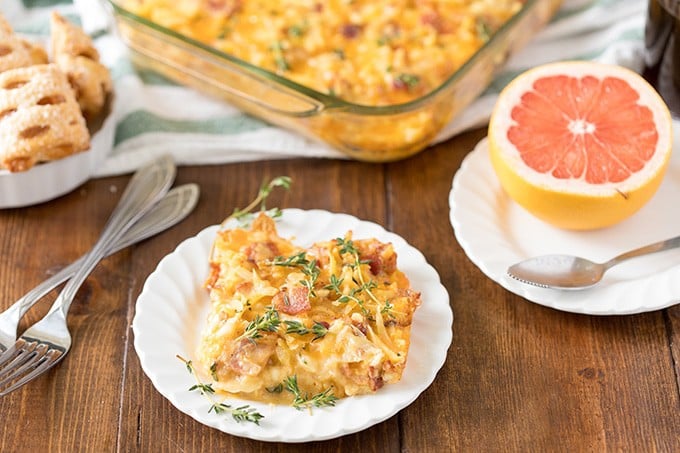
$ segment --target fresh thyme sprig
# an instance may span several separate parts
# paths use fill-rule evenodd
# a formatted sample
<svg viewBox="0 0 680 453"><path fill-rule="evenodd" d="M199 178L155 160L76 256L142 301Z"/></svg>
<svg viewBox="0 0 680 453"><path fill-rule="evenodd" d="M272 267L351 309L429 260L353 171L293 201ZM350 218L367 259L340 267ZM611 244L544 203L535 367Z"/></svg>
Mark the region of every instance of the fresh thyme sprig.
<svg viewBox="0 0 680 453"><path fill-rule="evenodd" d="M266 205L266 201L274 188L279 187L289 190L293 180L287 176L280 176L273 179L267 184L263 183L258 192L257 196L249 205L242 209L235 208L232 214L223 221L221 225L223 227L229 220L234 219L243 224L247 223L249 221L255 216L250 212L259 206L260 212L266 212L271 218L276 218L281 216L281 211L277 208L267 210Z"/></svg>
<svg viewBox="0 0 680 453"><path fill-rule="evenodd" d="M329 278L329 284L324 287L324 289L326 289L334 291L339 294L342 294L342 290L340 287L342 284L344 280L343 278L338 278L335 274L331 274Z"/></svg>
<svg viewBox="0 0 680 453"><path fill-rule="evenodd" d="M312 327L308 328L302 323L298 321L294 321L286 320L284 322L286 326L286 334L291 334L306 335L311 333L315 335L312 341L314 341L324 337L328 332L328 328L323 324L317 321L315 321Z"/></svg>
<svg viewBox="0 0 680 453"><path fill-rule="evenodd" d="M306 258L306 253L303 251L297 254L287 257L278 256L274 258L271 262L272 265L287 267L295 267L308 264L309 262Z"/></svg>
<svg viewBox="0 0 680 453"><path fill-rule="evenodd" d="M260 211L266 213L270 218L275 219L281 217L282 211L278 208L266 209L266 200L274 188L279 187L289 190L293 180L287 176L274 177L269 183L261 185L257 196L249 205L242 209L235 208L232 214L225 218L220 225L220 230L224 229L227 223L232 220L236 220L241 227L246 227L254 218L254 214L250 212L260 204ZM209 255L211 260L215 252L215 243L213 242Z"/></svg>
<svg viewBox="0 0 680 453"><path fill-rule="evenodd" d="M340 248L339 252L342 254L349 253L353 255L358 258L358 251L354 245L353 241L349 239L339 238L336 238L336 243Z"/></svg>
<svg viewBox="0 0 680 453"><path fill-rule="evenodd" d="M417 75L413 74L405 73L400 73L396 78L397 81L405 86L406 88L411 89L415 88L420 83L420 79Z"/></svg>
<svg viewBox="0 0 680 453"><path fill-rule="evenodd" d="M308 400L308 404L310 404L315 407L334 407L336 403L338 398L332 393L332 388L328 388L322 392L314 395Z"/></svg>
<svg viewBox="0 0 680 453"><path fill-rule="evenodd" d="M273 387L269 388L270 387L265 387L265 390L270 393L281 393L283 390L283 383L279 383L279 384Z"/></svg>
<svg viewBox="0 0 680 453"><path fill-rule="evenodd" d="M310 260L306 258L306 252L303 251L299 253L288 257L279 256L270 261L272 265L288 267L298 267L307 278L300 281L301 285L307 288L308 290L309 297L316 297L315 285L319 277L320 271L314 259Z"/></svg>
<svg viewBox="0 0 680 453"><path fill-rule="evenodd" d="M354 258L354 263L351 264L352 267L357 267L362 264L369 264L371 260L360 260L359 252L356 248L352 240L348 239L340 238L336 238L336 244L340 247L339 254L351 254Z"/></svg>
<svg viewBox="0 0 680 453"><path fill-rule="evenodd" d="M351 289L348 293L344 293L340 287L344 280L334 275L330 275L330 283L324 288L335 291L339 296L337 301L341 303L347 303L351 301L357 304L364 315L369 316L370 314L365 305L365 301L359 297L362 293L367 295L369 299L373 300L377 306L382 306L381 313L385 313L392 308L389 302L382 303L372 291L379 286L373 280L365 281L362 272L357 272L358 282L353 276L353 282L358 286ZM339 248L340 255L349 254L354 258L354 262L348 265L355 269L359 268L361 264L369 264L371 260L361 260L358 250L351 239L336 238L336 244Z"/></svg>
<svg viewBox="0 0 680 453"><path fill-rule="evenodd" d="M364 302L361 298L357 297L363 290L363 285L358 287L352 288L348 294L340 293L340 297L337 300L337 302L342 303L347 303L351 301L355 302L357 304L364 315L369 315L369 310L365 307Z"/></svg>
<svg viewBox="0 0 680 453"><path fill-rule="evenodd" d="M261 338L263 332L277 332L282 322L279 313L274 306L269 306L263 316L257 315L255 319L249 322L244 331L236 340L246 338L254 342L256 339ZM306 335L310 333L314 334L312 341L322 338L327 334L328 330L325 325L317 321L315 321L311 328L307 328L302 322L293 320L283 320L286 327L285 334L291 334ZM210 371L213 372L213 366Z"/></svg>
<svg viewBox="0 0 680 453"><path fill-rule="evenodd" d="M294 25L288 28L287 33L289 37L293 38L297 38L303 36L309 28L309 23L304 19L302 22Z"/></svg>
<svg viewBox="0 0 680 453"><path fill-rule="evenodd" d="M285 57L284 50L284 45L282 41L276 41L269 47L273 54L274 60L278 69L281 71L287 71L291 68Z"/></svg>
<svg viewBox="0 0 680 453"><path fill-rule="evenodd" d="M223 403L217 403L212 405L209 411L213 410L217 415L226 412L231 414L233 419L238 422L245 421L249 421L259 425L259 420L265 417L263 415L256 411L256 409L248 405L245 405L234 408L227 404Z"/></svg>
<svg viewBox="0 0 680 453"><path fill-rule="evenodd" d="M192 361L186 359L179 355L175 356L184 363L189 373L194 376L196 383L188 389L191 391L197 391L209 401L211 405L208 412L214 412L217 414L227 413L231 415L234 420L238 422L245 421L251 422L259 425L259 421L265 417L256 410L256 409L248 405L239 406L235 408L223 402L216 402L212 396L216 393L211 383L203 383L195 372Z"/></svg>
<svg viewBox="0 0 680 453"><path fill-rule="evenodd" d="M390 317L393 318L395 317L393 310L394 308L393 304L388 300L386 300L385 303L381 309L381 313Z"/></svg>
<svg viewBox="0 0 680 453"><path fill-rule="evenodd" d="M479 39L485 42L489 40L493 32L488 22L482 18L478 18L475 25L477 34Z"/></svg>
<svg viewBox="0 0 680 453"><path fill-rule="evenodd" d="M308 291L309 297L316 297L315 286L318 279L320 272L315 260L312 260L305 265L301 266L301 270L308 278L301 280L300 282L303 286L307 287Z"/></svg>
<svg viewBox="0 0 680 453"><path fill-rule="evenodd" d="M292 404L297 410L301 410L305 408L318 407L323 407L336 406L337 398L332 392L332 387L310 397L307 393L303 394L299 388L296 375L292 375L284 379L283 383L286 390L293 394L294 400Z"/></svg>
<svg viewBox="0 0 680 453"><path fill-rule="evenodd" d="M246 338L252 341L262 337L262 332L276 332L281 322L277 311L274 306L268 306L263 316L257 315L255 319L249 322L242 335L237 338L237 340L241 338Z"/></svg>

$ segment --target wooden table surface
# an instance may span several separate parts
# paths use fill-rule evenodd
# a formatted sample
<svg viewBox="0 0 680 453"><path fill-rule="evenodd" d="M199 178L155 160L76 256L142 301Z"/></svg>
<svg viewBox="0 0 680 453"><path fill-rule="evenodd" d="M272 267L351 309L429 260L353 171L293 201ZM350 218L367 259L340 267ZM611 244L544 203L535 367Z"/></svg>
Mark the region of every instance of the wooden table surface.
<svg viewBox="0 0 680 453"><path fill-rule="evenodd" d="M293 160L179 168L176 183L197 182L201 189L201 200L192 215L172 229L104 260L80 289L68 319L75 345L64 361L46 375L0 400L0 452L31 451L113 451L332 452L565 451L680 451L680 307L631 316L601 317L565 313L533 304L503 289L472 264L456 241L449 220L448 196L454 172L485 131L477 130L458 137L407 160L383 165L329 160ZM148 274L183 240L249 202L263 180L286 174L295 180L290 193L276 192L271 203L280 207L317 208L346 213L384 225L420 249L439 274L449 293L454 314L453 339L446 362L432 385L416 401L391 418L364 431L333 440L303 444L275 444L234 437L205 426L177 410L157 392L143 372L133 346L132 322L136 299ZM32 287L85 252L94 243L130 176L95 179L64 197L33 207L0 211L0 307L4 308ZM47 309L46 305L30 311L26 322L35 322Z"/></svg>

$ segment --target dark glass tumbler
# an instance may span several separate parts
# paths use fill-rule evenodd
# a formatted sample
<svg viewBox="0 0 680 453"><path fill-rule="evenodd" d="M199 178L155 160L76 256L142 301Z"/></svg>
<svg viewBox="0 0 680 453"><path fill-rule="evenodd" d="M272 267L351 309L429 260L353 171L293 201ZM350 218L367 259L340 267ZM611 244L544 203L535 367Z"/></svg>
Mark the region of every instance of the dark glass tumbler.
<svg viewBox="0 0 680 453"><path fill-rule="evenodd" d="M680 118L680 0L649 0L647 18L645 30L645 68L644 75L649 82L655 87L669 107L674 117Z"/></svg>

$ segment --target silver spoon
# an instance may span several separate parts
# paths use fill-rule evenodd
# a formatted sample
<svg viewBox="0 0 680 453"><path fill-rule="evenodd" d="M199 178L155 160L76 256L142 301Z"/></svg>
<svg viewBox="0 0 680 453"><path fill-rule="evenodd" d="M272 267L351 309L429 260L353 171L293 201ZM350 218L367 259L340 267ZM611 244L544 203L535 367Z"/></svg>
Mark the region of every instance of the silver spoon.
<svg viewBox="0 0 680 453"><path fill-rule="evenodd" d="M632 258L680 247L680 236L672 238L635 249L619 255L603 263L596 263L584 258L568 255L547 255L530 258L513 265L508 268L507 272L509 276L524 283L545 288L570 289L583 289L594 285L601 280L605 272L615 265Z"/></svg>

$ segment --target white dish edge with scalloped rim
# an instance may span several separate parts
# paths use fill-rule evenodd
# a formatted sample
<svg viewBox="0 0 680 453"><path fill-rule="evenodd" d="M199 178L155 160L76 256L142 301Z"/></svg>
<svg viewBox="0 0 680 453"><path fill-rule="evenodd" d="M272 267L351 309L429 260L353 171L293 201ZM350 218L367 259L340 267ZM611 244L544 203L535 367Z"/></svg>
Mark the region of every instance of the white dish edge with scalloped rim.
<svg viewBox="0 0 680 453"><path fill-rule="evenodd" d="M568 231L553 227L535 218L509 198L498 182L488 155L488 145L486 137L465 158L459 170L454 176L449 197L450 219L456 238L470 260L487 276L508 290L530 301L562 311L596 315L621 315L652 311L680 303L680 249L635 259L612 268L598 285L584 290L568 291L541 288L522 283L509 277L506 272L510 265L533 256L557 253L573 254L601 262L626 251L651 243L680 235L680 211L677 200L680 189L680 155L673 153L664 181L652 200L633 216L612 227L593 231ZM676 122L674 148L678 149L678 126Z"/></svg>
<svg viewBox="0 0 680 453"><path fill-rule="evenodd" d="M211 246L219 227L211 226L183 242L171 253L162 259L157 268L148 278L138 299L133 323L134 345L144 371L158 391L176 407L199 422L233 435L266 441L301 442L329 439L359 431L387 419L414 401L432 382L445 360L452 336L452 314L447 293L437 273L420 252L400 237L371 222L363 221L349 215L316 210L285 209L277 227L281 236L291 238L297 245L308 246L315 242L342 236L351 229L355 238L374 237L384 242L392 242L398 255L398 266L409 278L414 289L422 293L422 304L414 314L408 362L400 383L387 385L374 394L341 399L333 408L315 408L311 413L284 406L229 400L230 404L251 404L265 416L259 426L248 422L237 423L229 415L208 413L209 402L195 392L187 391L196 382L176 355L191 358L196 348L209 308L208 299L203 283L208 273L208 257Z"/></svg>
<svg viewBox="0 0 680 453"><path fill-rule="evenodd" d="M29 206L48 201L70 192L84 183L94 174L112 149L115 133L116 123L113 109L98 131L92 136L90 149L61 159L38 164L26 171L12 173L5 169L0 170L0 208L13 208Z"/></svg>

